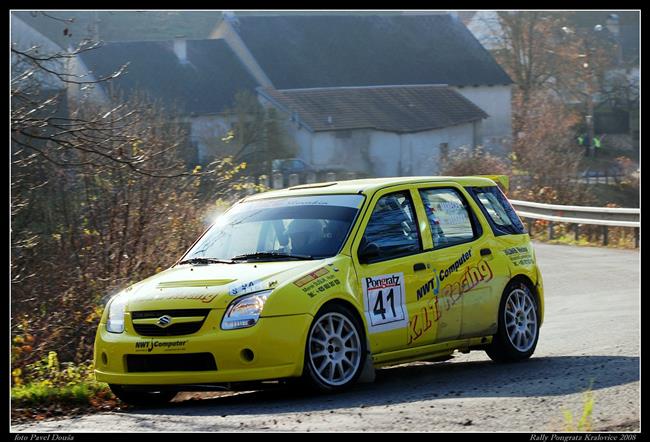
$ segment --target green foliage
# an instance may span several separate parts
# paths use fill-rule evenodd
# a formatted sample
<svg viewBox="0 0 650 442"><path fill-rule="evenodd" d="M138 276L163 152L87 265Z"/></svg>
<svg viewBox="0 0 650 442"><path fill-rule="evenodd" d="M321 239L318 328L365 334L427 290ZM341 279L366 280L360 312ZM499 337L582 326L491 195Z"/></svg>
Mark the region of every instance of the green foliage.
<svg viewBox="0 0 650 442"><path fill-rule="evenodd" d="M595 402L594 396L590 385L589 389L584 394L583 405L581 415L579 417L574 418L573 413L568 410L563 410L563 413L565 421L565 430L573 432L587 432L592 430L593 426L592 420L591 418Z"/></svg>
<svg viewBox="0 0 650 442"><path fill-rule="evenodd" d="M86 404L95 396L101 393L107 393L107 384L95 381L92 362L88 361L80 364L68 363L60 363L56 352L50 351L48 355L33 363L25 365L23 369L17 368L12 371L14 385L11 391L12 405L18 407L28 407L53 403Z"/></svg>

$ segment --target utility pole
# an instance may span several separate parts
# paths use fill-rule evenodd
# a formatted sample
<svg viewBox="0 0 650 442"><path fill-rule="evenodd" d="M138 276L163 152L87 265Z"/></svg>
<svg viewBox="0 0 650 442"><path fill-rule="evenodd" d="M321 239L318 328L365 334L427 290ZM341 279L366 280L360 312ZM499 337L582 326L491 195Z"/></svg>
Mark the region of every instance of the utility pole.
<svg viewBox="0 0 650 442"><path fill-rule="evenodd" d="M594 147L594 139L595 135L594 122L594 104L593 99L594 89L593 66L591 62L592 56L590 45L589 44L589 35L585 39L586 59L584 65L583 65L587 71L586 80L587 78L587 112L586 119L589 142L587 148L587 156L595 156Z"/></svg>

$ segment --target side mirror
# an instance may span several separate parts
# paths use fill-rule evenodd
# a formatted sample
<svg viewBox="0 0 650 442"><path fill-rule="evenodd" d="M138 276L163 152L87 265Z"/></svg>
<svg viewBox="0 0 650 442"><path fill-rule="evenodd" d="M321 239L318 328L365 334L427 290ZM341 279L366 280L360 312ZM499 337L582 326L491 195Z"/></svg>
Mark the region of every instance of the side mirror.
<svg viewBox="0 0 650 442"><path fill-rule="evenodd" d="M361 264L366 264L374 260L380 256L380 248L374 243L368 243L361 248L358 253L358 259Z"/></svg>

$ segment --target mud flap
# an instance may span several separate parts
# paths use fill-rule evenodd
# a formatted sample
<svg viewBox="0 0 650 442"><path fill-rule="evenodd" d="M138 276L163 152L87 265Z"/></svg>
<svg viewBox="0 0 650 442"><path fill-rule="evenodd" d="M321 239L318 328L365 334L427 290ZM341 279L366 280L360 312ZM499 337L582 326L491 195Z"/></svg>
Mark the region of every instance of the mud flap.
<svg viewBox="0 0 650 442"><path fill-rule="evenodd" d="M372 359L372 355L370 351L368 351L366 357L365 363L357 382L360 383L373 383L375 380L375 370L374 365Z"/></svg>

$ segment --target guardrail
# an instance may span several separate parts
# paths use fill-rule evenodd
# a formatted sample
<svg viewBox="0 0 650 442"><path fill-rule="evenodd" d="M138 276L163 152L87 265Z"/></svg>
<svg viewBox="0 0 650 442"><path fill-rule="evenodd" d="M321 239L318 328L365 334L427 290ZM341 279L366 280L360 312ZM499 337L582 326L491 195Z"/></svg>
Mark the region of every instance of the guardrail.
<svg viewBox="0 0 650 442"><path fill-rule="evenodd" d="M634 228L635 242L635 247L639 246L640 208L616 208L602 207L570 206L546 204L516 200L509 200L520 217L528 220L528 230L531 231L532 225L532 219L538 219L549 221L548 230L549 239L553 239L553 222L574 224L575 239L579 238L579 225L583 224L592 225L601 225L603 229L603 246L608 244L608 226Z"/></svg>

